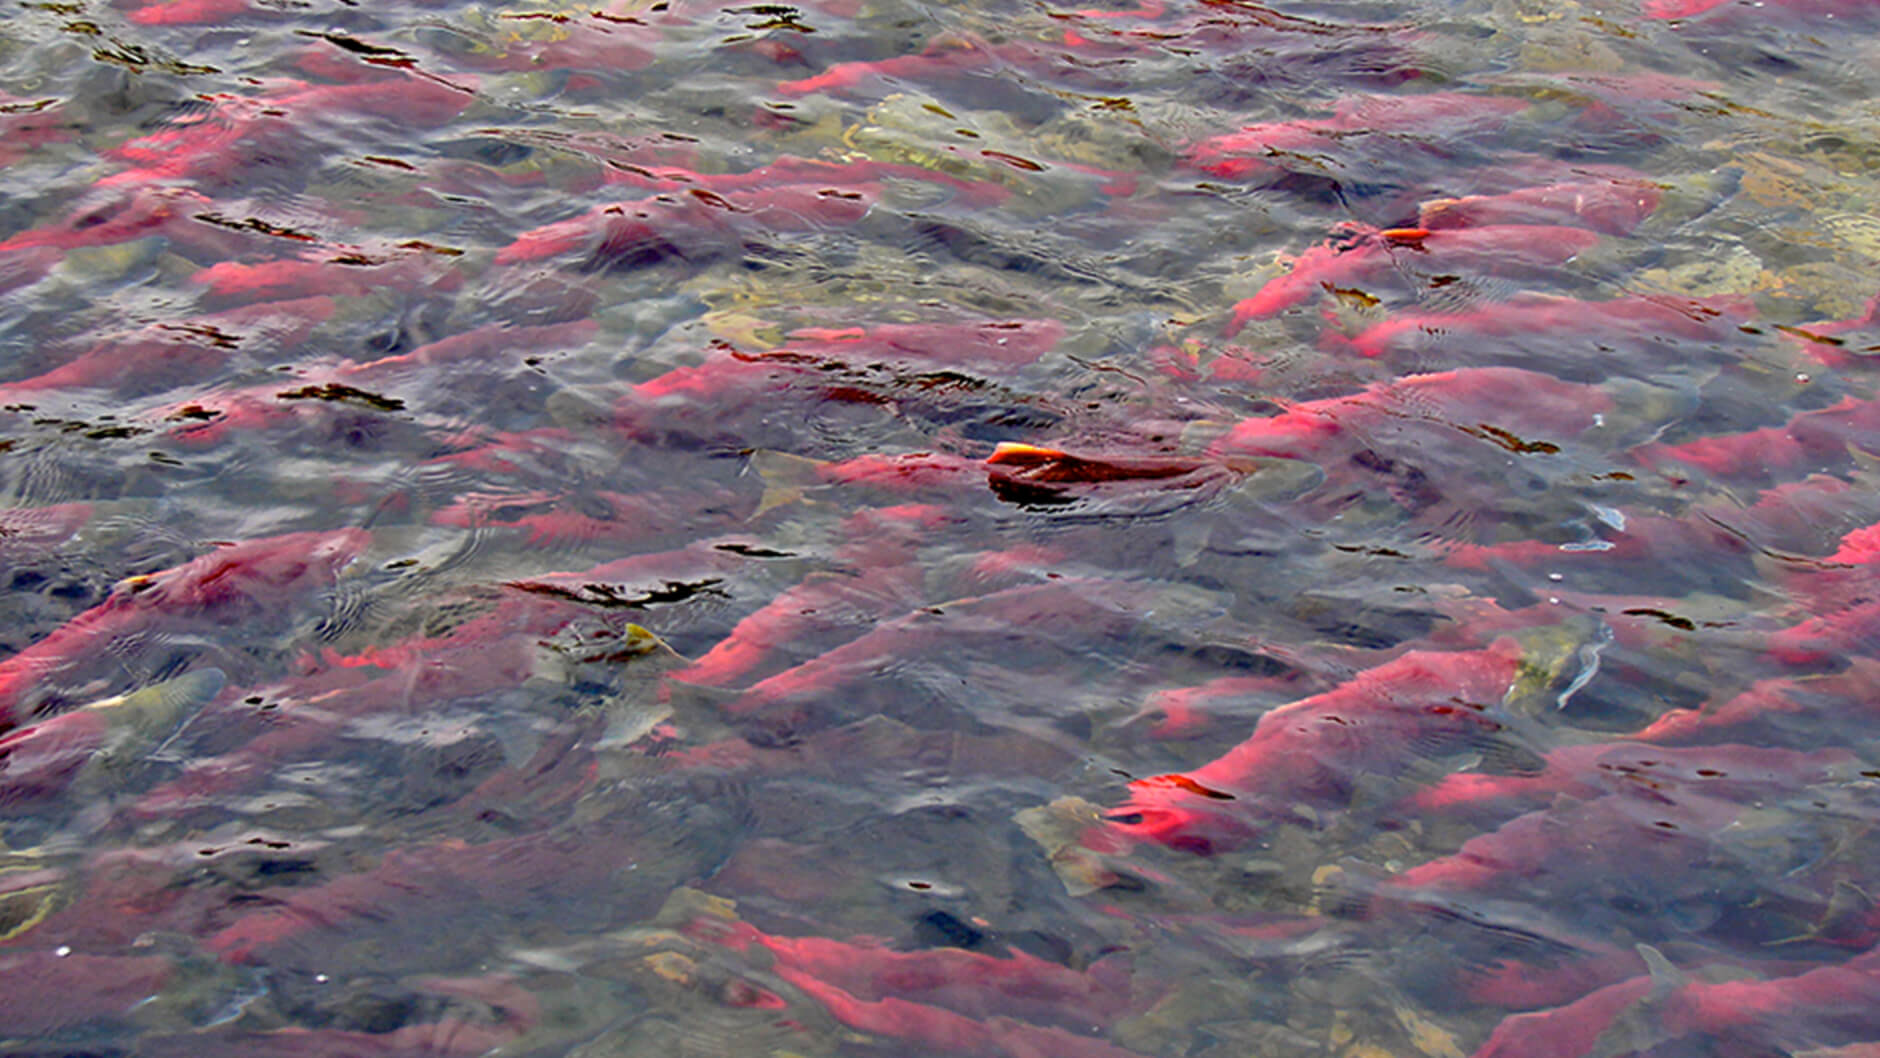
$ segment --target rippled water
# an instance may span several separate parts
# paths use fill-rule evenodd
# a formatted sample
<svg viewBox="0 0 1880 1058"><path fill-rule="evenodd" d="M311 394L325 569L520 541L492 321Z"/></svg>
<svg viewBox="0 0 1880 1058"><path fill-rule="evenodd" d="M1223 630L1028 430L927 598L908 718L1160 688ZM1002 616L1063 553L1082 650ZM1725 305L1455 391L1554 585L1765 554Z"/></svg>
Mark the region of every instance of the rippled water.
<svg viewBox="0 0 1880 1058"><path fill-rule="evenodd" d="M1880 411L1873 384L1880 13L1860 0L1277 4L1148 0L1131 9L871 2L729 5L132 1L16 4L0 51L0 831L0 1039L7 1054L1300 1056L1868 1056L1880 1047L1880 878L1875 877Z"/></svg>

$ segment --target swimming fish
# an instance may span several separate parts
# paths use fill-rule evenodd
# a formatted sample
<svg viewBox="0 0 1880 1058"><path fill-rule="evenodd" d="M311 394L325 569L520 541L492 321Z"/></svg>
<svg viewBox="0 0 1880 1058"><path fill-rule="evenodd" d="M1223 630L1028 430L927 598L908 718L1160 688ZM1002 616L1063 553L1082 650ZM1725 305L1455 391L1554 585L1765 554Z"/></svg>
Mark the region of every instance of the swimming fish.
<svg viewBox="0 0 1880 1058"><path fill-rule="evenodd" d="M1526 100L1502 96L1488 96L1454 92L1438 92L1407 96L1378 95L1351 97L1337 102L1330 117L1271 122L1204 139L1189 149L1185 160L1207 174L1230 179L1270 178L1302 164L1312 168L1319 157L1337 157L1355 139L1372 136L1395 152L1423 142L1435 144L1493 132L1505 126L1513 115L1528 108Z"/></svg>
<svg viewBox="0 0 1880 1058"><path fill-rule="evenodd" d="M221 625L281 613L287 599L331 585L337 573L367 548L371 536L364 530L346 529L285 534L230 544L169 570L128 578L104 600L0 663L0 730L32 724L32 693L43 681L111 659L110 644L123 637L168 626L188 627L199 622Z"/></svg>
<svg viewBox="0 0 1880 1058"><path fill-rule="evenodd" d="M1745 298L1729 295L1701 299L1630 295L1599 301L1531 294L1456 312L1400 312L1348 339L1328 334L1323 346L1374 358L1412 350L1423 345L1437 345L1451 358L1469 358L1472 344L1487 338L1498 355L1511 344L1505 340L1531 335L1555 341L1574 365L1599 364L1602 351L1624 340L1628 349L1643 341L1670 339L1717 343L1738 331L1754 314L1754 305Z"/></svg>
<svg viewBox="0 0 1880 1058"><path fill-rule="evenodd" d="M1349 287L1383 278L1399 271L1444 275L1477 273L1505 278L1560 265L1599 242L1597 233L1580 228L1541 225L1501 224L1477 227L1380 229L1355 224L1347 225L1325 244L1308 249L1295 261L1288 272L1268 282L1255 294L1236 303L1224 333L1231 337L1252 320L1268 317L1318 295L1322 290Z"/></svg>
<svg viewBox="0 0 1880 1058"><path fill-rule="evenodd" d="M1635 177L1569 179L1502 192L1427 199L1420 204L1417 221L1422 228L1440 230L1506 225L1577 226L1617 236L1631 232L1653 212L1662 197L1661 187L1640 175Z"/></svg>
<svg viewBox="0 0 1880 1058"><path fill-rule="evenodd" d="M1127 801L1106 813L1100 830L1128 842L1150 841L1201 854L1225 851L1243 844L1272 824L1295 818L1300 804L1343 809L1361 777L1393 774L1413 767L1423 754L1481 746L1509 738L1499 708L1521 668L1523 651L1514 639L1501 639L1484 649L1458 652L1413 651L1360 673L1336 687L1266 712L1250 737L1220 757L1185 771L1132 780Z"/></svg>
<svg viewBox="0 0 1880 1058"><path fill-rule="evenodd" d="M582 215L526 231L495 254L498 265L518 264L579 252L585 255L581 267L588 272L637 267L670 259L686 263L698 262L740 249L747 241L778 232L812 232L856 224L880 201L879 183L846 184L798 183L719 193L701 188L690 188L634 201L595 206Z"/></svg>

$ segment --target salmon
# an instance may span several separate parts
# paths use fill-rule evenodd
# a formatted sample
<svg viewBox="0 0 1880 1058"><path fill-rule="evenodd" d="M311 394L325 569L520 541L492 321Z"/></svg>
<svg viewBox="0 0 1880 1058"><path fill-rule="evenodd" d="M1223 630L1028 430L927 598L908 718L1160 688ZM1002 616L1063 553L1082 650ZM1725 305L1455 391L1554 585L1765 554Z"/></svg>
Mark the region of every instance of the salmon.
<svg viewBox="0 0 1880 1058"><path fill-rule="evenodd" d="M1372 385L1354 394L1294 403L1273 416L1242 419L1209 448L1210 454L1222 457L1326 458L1352 449L1398 437L1404 445L1438 443L1464 435L1496 443L1536 444L1519 439L1515 433L1571 438L1593 427L1614 407L1611 397L1599 387L1563 381L1542 373L1512 368L1480 367L1401 377Z"/></svg>
<svg viewBox="0 0 1880 1058"><path fill-rule="evenodd" d="M1847 463L1850 448L1868 451L1880 449L1880 402L1847 395L1828 407L1795 413L1785 424L1756 428L1734 433L1712 435L1679 442L1656 442L1634 450L1637 461L1668 475L1678 473L1674 463L1698 469L1720 479L1757 481L1776 473L1804 468L1814 473Z"/></svg>
<svg viewBox="0 0 1880 1058"><path fill-rule="evenodd" d="M1225 333L1231 337L1252 320L1269 317L1317 296L1321 291L1370 283L1400 271L1439 274L1452 279L1457 272L1512 278L1527 272L1556 268L1600 241L1596 233L1580 228L1541 225L1503 224L1490 226L1425 229L1378 229L1352 224L1326 244L1306 250L1286 273L1268 282L1257 293L1236 303Z"/></svg>
<svg viewBox="0 0 1880 1058"><path fill-rule="evenodd" d="M1504 127L1515 114L1527 109L1528 103L1520 99L1452 92L1437 92L1420 95L1351 97L1337 103L1330 117L1291 120L1244 127L1238 131L1209 138L1191 147L1186 156L1189 164L1213 176L1241 180L1273 177L1299 164L1294 158L1305 158L1308 165L1319 158L1349 152L1351 141L1373 136L1394 151L1423 142L1441 144L1445 141L1492 133Z"/></svg>
<svg viewBox="0 0 1880 1058"><path fill-rule="evenodd" d="M1220 757L1189 770L1131 781L1128 800L1105 814L1103 829L1130 842L1151 841L1203 855L1244 845L1265 827L1294 817L1298 805L1344 808L1360 777L1395 775L1415 765L1420 753L1477 746L1504 739L1505 724L1496 714L1521 665L1521 650L1512 639L1503 639L1482 650L1451 652L1413 651L1358 674L1339 686L1270 711L1261 717L1250 737Z"/></svg>
<svg viewBox="0 0 1880 1058"><path fill-rule="evenodd" d="M1428 199L1419 205L1418 225L1433 230L1463 229L1503 225L1576 226L1616 236L1630 233L1655 210L1663 194L1659 186L1646 179L1623 177L1604 179L1570 179L1503 192Z"/></svg>
<svg viewBox="0 0 1880 1058"><path fill-rule="evenodd" d="M338 572L370 544L370 535L359 529L294 533L231 544L172 569L131 578L120 584L105 601L82 613L0 664L0 730L34 723L34 691L49 679L91 669L111 656L111 643L153 629L230 625L279 613L301 594L330 586Z"/></svg>
<svg viewBox="0 0 1880 1058"><path fill-rule="evenodd" d="M1721 1053L1774 1053L1802 1033L1816 1039L1824 1029L1839 1038L1870 1039L1880 1028L1880 960L1870 951L1846 963L1775 978L1710 981L1686 977L1653 952L1659 966L1651 976L1640 976L1606 986L1564 1006L1505 1018L1473 1058L1583 1058L1602 1053L1601 1044L1612 1030L1621 1029L1624 1038L1647 1050L1691 1037Z"/></svg>
<svg viewBox="0 0 1880 1058"><path fill-rule="evenodd" d="M239 351L255 357L292 350L336 312L335 302L325 296L264 303L152 325L125 337L101 341L58 366L31 377L0 384L0 400L31 402L69 390L99 389L127 398L194 383L222 368Z"/></svg>
<svg viewBox="0 0 1880 1058"><path fill-rule="evenodd" d="M880 199L880 185L871 183L840 185L801 183L719 194L705 189L689 189L638 200L594 207L582 215L526 231L496 253L499 266L526 263L578 252L583 255L582 269L590 272L639 267L669 259L689 264L740 250L746 241L777 232L810 232L850 226L860 221Z"/></svg>
<svg viewBox="0 0 1880 1058"><path fill-rule="evenodd" d="M1518 339L1527 336L1560 342L1576 365L1600 363L1598 354L1618 341L1628 342L1627 348L1656 338L1720 344L1754 316L1754 307L1745 297L1723 296L1702 299L1631 295L1598 302L1555 296L1528 295L1457 312L1400 312L1346 340L1329 335L1323 344L1373 358L1412 351L1423 345L1435 345L1446 350L1467 349L1466 343L1488 339ZM1582 341L1586 347L1582 354L1573 345ZM1495 342L1497 350L1507 343Z"/></svg>

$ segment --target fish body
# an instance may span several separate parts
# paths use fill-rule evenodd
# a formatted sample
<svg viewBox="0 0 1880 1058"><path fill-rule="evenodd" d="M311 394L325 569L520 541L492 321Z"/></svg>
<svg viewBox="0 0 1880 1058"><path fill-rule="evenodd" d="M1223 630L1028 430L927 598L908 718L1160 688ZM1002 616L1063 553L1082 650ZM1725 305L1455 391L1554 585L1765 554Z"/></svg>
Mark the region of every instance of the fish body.
<svg viewBox="0 0 1880 1058"><path fill-rule="evenodd" d="M438 378L462 376L472 367L512 370L522 360L558 348L580 344L595 333L598 326L588 319L558 324L518 327L496 323L375 360L308 367L270 384L203 394L163 409L163 420L177 424L171 432L177 439L196 444L216 443L231 433L269 429L301 418L321 400L387 412L403 411L406 401L392 394L409 393L414 402L442 391ZM331 308L331 299L319 299Z"/></svg>
<svg viewBox="0 0 1880 1058"><path fill-rule="evenodd" d="M1784 329L1794 345L1805 355L1827 366L1843 369L1855 366L1867 360L1877 347L1872 342L1861 338L1862 332L1871 331L1880 320L1880 295L1875 295L1862 314L1852 318L1812 323Z"/></svg>
<svg viewBox="0 0 1880 1058"><path fill-rule="evenodd" d="M223 687L222 673L212 669L195 672L126 694L105 699L0 736L0 810L10 810L60 796L87 773L95 775L111 763L128 764L178 726L184 715L208 703Z"/></svg>
<svg viewBox="0 0 1880 1058"><path fill-rule="evenodd" d="M445 293L461 285L461 277L453 270L439 268L433 260L412 253L381 260L337 250L312 256L256 262L221 261L197 272L192 278L217 303L241 303L311 297L357 297L385 289L412 292L423 288Z"/></svg>
<svg viewBox="0 0 1880 1058"><path fill-rule="evenodd" d="M50 145L70 141L73 137L68 124L71 120L59 103L52 100L37 101L24 99L0 91L0 168L31 157L39 150Z"/></svg>
<svg viewBox="0 0 1880 1058"><path fill-rule="evenodd" d="M816 644L826 644L831 637L855 638L881 619L908 611L919 602L926 574L916 561L921 532L945 517L942 511L922 505L906 505L898 510L868 511L850 517L852 540L831 557L839 569L805 578L740 620L725 637L695 661L667 676L678 683L711 687L748 686L800 661L806 651L814 657Z"/></svg>
<svg viewBox="0 0 1880 1058"><path fill-rule="evenodd" d="M1828 407L1796 413L1785 424L1697 438L1689 441L1652 443L1635 450L1633 455L1644 465L1674 474L1673 463L1696 468L1722 480L1756 480L1804 466L1814 472L1846 463L1850 448L1866 451L1880 449L1880 402L1848 395Z"/></svg>
<svg viewBox="0 0 1880 1058"><path fill-rule="evenodd" d="M1783 664L1794 666L1811 666L1826 662L1843 660L1850 655L1872 658L1880 657L1880 601L1875 601L1870 594L1863 592L1853 601L1835 606L1825 612L1814 612L1789 626L1771 633L1768 638L1768 655Z"/></svg>
<svg viewBox="0 0 1880 1058"><path fill-rule="evenodd" d="M1610 791L1583 801L1564 796L1548 806L1519 815L1465 841L1455 852L1400 871L1377 888L1371 913L1388 916L1416 906L1439 909L1448 902L1511 899L1533 904L1584 907L1603 929L1663 929L1655 908L1681 902L1711 905L1722 918L1741 901L1770 899L1770 887L1751 880L1783 877L1783 896L1806 895L1817 914L1826 904L1826 895L1811 893L1813 857L1798 844L1779 856L1759 833L1758 797L1742 802L1711 794L1729 792L1723 785L1702 791L1701 783L1655 786L1649 780L1616 783ZM1764 769L1765 793L1772 796L1805 795L1811 765L1792 772ZM1771 900L1760 928L1781 930L1780 909ZM1628 895L1653 893L1652 907L1640 908ZM1809 820L1785 815L1782 826L1806 828Z"/></svg>
<svg viewBox="0 0 1880 1058"><path fill-rule="evenodd" d="M1750 745L1725 744L1680 748L1639 741L1623 740L1561 747L1546 754L1539 770L1529 774L1456 773L1410 796L1405 805L1417 813L1489 812L1511 815L1544 807L1559 795L1586 799L1629 788L1661 791L1667 796L1695 795L1745 801L1830 781L1858 770L1860 761L1848 750L1833 748L1807 752Z"/></svg>
<svg viewBox="0 0 1880 1058"><path fill-rule="evenodd" d="M1081 501L1102 501L1159 494L1211 495L1241 475L1223 460L1203 457L1125 453L1072 453L1061 449L1014 442L1001 442L985 461L987 486L1001 499L1023 505L1050 505Z"/></svg>
<svg viewBox="0 0 1880 1058"><path fill-rule="evenodd" d="M1585 1058L1602 1053L1607 1040L1622 1040L1633 1050L1657 1050L1656 1046L1696 1036L1699 1043L1723 1048L1713 1053L1776 1053L1797 1037L1820 1039L1822 1035L1863 1040L1880 1031L1880 960L1870 951L1842 965L1822 967L1787 976L1710 981L1685 976L1666 966L1651 976L1640 976L1608 985L1561 1007L1511 1016L1500 1023L1474 1058Z"/></svg>
<svg viewBox="0 0 1880 1058"><path fill-rule="evenodd" d="M70 390L105 390L127 398L182 385L192 385L221 368L238 352L253 356L293 349L337 310L332 298L312 297L280 302L269 302L153 325L129 336L102 341L58 366L31 377L0 384L0 400L31 401Z"/></svg>
<svg viewBox="0 0 1880 1058"><path fill-rule="evenodd" d="M334 376L344 382L372 384L408 377L421 370L446 374L488 362L507 368L523 358L583 344L597 334L600 326L590 318L560 323L526 326L495 323L427 343L404 353L343 365Z"/></svg>
<svg viewBox="0 0 1880 1058"><path fill-rule="evenodd" d="M75 502L28 507L0 509L0 556L14 563L52 552L76 535L93 518L94 504Z"/></svg>
<svg viewBox="0 0 1880 1058"><path fill-rule="evenodd" d="M170 958L157 955L121 955L49 950L0 950L0 973L17 984L0 992L0 1018L13 1036L50 1036L79 1031L96 1031L101 1023L130 1020L136 1008L164 989L178 973Z"/></svg>
<svg viewBox="0 0 1880 1058"><path fill-rule="evenodd" d="M559 546L605 540L626 543L655 539L682 529L697 531L713 518L709 507L733 508L732 497L708 490L704 497L694 493L683 494L591 492L576 495L542 491L522 493L466 493L429 515L431 524L488 530L516 530L525 532L531 547Z"/></svg>
<svg viewBox="0 0 1880 1058"><path fill-rule="evenodd" d="M1697 17L1721 10L1727 12L1738 10L1731 0L1646 0L1640 7L1648 17L1665 20L1678 20ZM1856 15L1872 7L1868 0L1775 0L1774 6L1801 16L1831 19L1836 16ZM1749 4L1742 7L1756 10L1757 17L1766 19L1770 14L1758 4Z"/></svg>
<svg viewBox="0 0 1880 1058"><path fill-rule="evenodd" d="M471 104L474 90L426 77L408 77L333 85L285 84L265 96L249 96L220 93L211 98L212 109L206 114L107 150L106 156L129 164L129 169L99 181L97 185L142 187L178 183L231 185L271 156L306 149L305 122L329 119L378 118L426 127L444 125Z"/></svg>
<svg viewBox="0 0 1880 1058"><path fill-rule="evenodd" d="M1671 709L1659 715L1654 721L1630 735L1632 739L1673 746L1710 744L1729 741L1750 741L1767 745L1809 745L1821 742L1823 727L1838 720L1857 725L1865 722L1874 681L1880 678L1880 663L1856 655L1844 672L1807 676L1783 675L1761 679L1729 697L1707 703L1703 707Z"/></svg>
<svg viewBox="0 0 1880 1058"><path fill-rule="evenodd" d="M1500 422L1524 432L1571 438L1597 425L1599 417L1613 408L1611 397L1598 387L1563 381L1545 374L1513 368L1484 367L1406 376L1375 384L1352 395L1296 402L1274 416L1243 419L1212 445L1208 453L1222 458L1271 457L1296 459L1323 457L1345 449L1383 443L1387 438L1420 435L1420 444L1489 427L1513 437L1513 429L1502 429Z"/></svg>
<svg viewBox="0 0 1880 1058"><path fill-rule="evenodd" d="M744 352L716 345L699 364L679 366L637 385L615 403L615 425L639 440L669 437L736 438L748 446L755 431L739 429L753 415L765 423L818 408L847 405L892 407L921 398L928 389L943 395L955 388L973 389L979 380L964 371L1000 372L1031 363L1054 346L1063 333L1063 324L1045 320L1003 320L966 323L890 324L871 327L809 328L793 332L784 345L760 352ZM828 472L838 480L877 470L892 478L893 468L874 462L832 467Z"/></svg>
<svg viewBox="0 0 1880 1058"><path fill-rule="evenodd" d="M959 193L963 202L981 206L995 206L1011 198L1012 189L994 182L968 179L912 164L859 159L839 162L785 156L768 164L738 173L704 173L674 165L624 165L609 168L603 177L607 183L627 185L672 195L697 189L722 196L784 185L815 185L828 187L873 186L892 178L946 186Z"/></svg>
<svg viewBox="0 0 1880 1058"><path fill-rule="evenodd" d="M1147 732L1151 737L1165 739L1185 738L1214 729L1219 724L1215 715L1227 705L1252 698L1294 700L1301 681L1297 673L1273 676L1223 676L1197 685L1156 691L1148 697L1139 715L1157 718Z"/></svg>
<svg viewBox="0 0 1880 1058"><path fill-rule="evenodd" d="M532 904L553 914L554 903L537 903L541 896L578 893L611 894L639 857L615 835L607 845L596 844L604 835L573 828L530 833L473 844L457 840L389 850L375 867L309 887L289 888L204 940L205 947L227 962L284 965L318 961L328 945L342 943L362 926L396 924L420 930L467 911L523 910ZM649 914L655 907L640 907L640 914Z"/></svg>
<svg viewBox="0 0 1880 1058"><path fill-rule="evenodd" d="M1262 716L1250 737L1220 757L1187 771L1131 781L1129 800L1106 814L1103 829L1130 842L1149 841L1204 854L1238 847L1271 823L1292 817L1298 804L1343 808L1360 777L1402 771L1417 762L1419 752L1465 748L1501 738L1505 726L1495 715L1520 668L1521 650L1512 639L1503 639L1482 650L1450 652L1412 651L1359 674L1329 690L1274 709Z"/></svg>
<svg viewBox="0 0 1880 1058"><path fill-rule="evenodd" d="M613 609L637 609L681 601L701 593L709 597L724 594L715 586L750 563L742 552L752 546L739 538L705 539L676 550L631 556L579 571L553 572L505 581L503 587L513 592Z"/></svg>
<svg viewBox="0 0 1880 1058"><path fill-rule="evenodd" d="M1100 1039L1046 1026L1038 1026L1004 1017L980 1021L944 1008L888 997L877 1000L864 1000L797 969L783 968L777 974L806 995L822 1004L836 1020L852 1029L905 1041L916 1046L969 1054L1023 1058L1049 1054L1061 1058L1143 1058L1138 1052L1128 1051Z"/></svg>
<svg viewBox="0 0 1880 1058"><path fill-rule="evenodd" d="M1322 165L1321 159L1349 151L1349 141L1373 135L1396 150L1421 142L1436 144L1497 131L1529 104L1517 98L1446 92L1409 96L1358 96L1339 101L1330 117L1275 122L1252 126L1201 141L1188 151L1187 163L1204 172L1230 180L1269 177L1302 164L1311 170Z"/></svg>
<svg viewBox="0 0 1880 1058"><path fill-rule="evenodd" d="M965 486L977 486L982 479L983 465L981 460L944 452L915 452L895 454L872 453L819 465L816 472L818 477L829 484L858 486L898 493L961 489Z"/></svg>
<svg viewBox="0 0 1880 1058"><path fill-rule="evenodd" d="M598 206L582 215L526 231L496 254L496 264L505 265L543 260L579 251L586 255L582 267L589 272L640 266L671 258L685 263L706 260L742 247L746 240L777 232L812 232L858 223L880 199L879 184L832 185L806 183L718 193L703 189L689 189L639 200Z"/></svg>
<svg viewBox="0 0 1880 1058"><path fill-rule="evenodd" d="M582 436L577 432L557 427L541 427L522 431L460 434L445 439L444 446L455 449L424 461L425 465L453 467L479 473L507 476L537 474L548 468L562 468L566 462L566 453L582 441Z"/></svg>
<svg viewBox="0 0 1880 1058"><path fill-rule="evenodd" d="M895 56L883 59L835 63L817 75L779 83L776 90L787 96L845 92L876 79L921 81L972 74L999 64L1002 50L962 42L937 45L917 54Z"/></svg>
<svg viewBox="0 0 1880 1058"><path fill-rule="evenodd" d="M14 728L33 722L29 701L36 686L50 677L111 657L110 644L124 637L173 624L225 625L279 612L286 600L331 584L337 572L369 546L370 535L359 529L286 534L228 545L170 570L131 578L119 585L107 598L0 664L0 728Z"/></svg>
<svg viewBox="0 0 1880 1058"><path fill-rule="evenodd" d="M807 730L826 728L856 706L842 690L877 676L885 669L905 669L939 652L962 658L975 650L1009 653L1015 640L1046 646L1121 633L1141 619L1131 603L1141 604L1140 592L1129 585L1067 579L1013 587L920 609L877 623L863 634L816 657L754 683L721 707L757 740L789 741Z"/></svg>
<svg viewBox="0 0 1880 1058"><path fill-rule="evenodd" d="M1443 274L1478 273L1504 278L1559 266L1600 241L1597 233L1582 228L1499 223L1491 226L1424 229L1378 229L1353 225L1329 242L1305 251L1287 273L1270 281L1255 294L1236 303L1226 334L1232 336L1252 320L1268 317L1313 298L1323 290L1358 286L1400 271Z"/></svg>
<svg viewBox="0 0 1880 1058"><path fill-rule="evenodd" d="M701 917L682 928L687 935L740 952L759 949L771 956L770 972L853 1030L887 1037L919 1048L982 1056L1014 1058L1054 1055L1066 1058L1141 1058L1084 1032L1103 1026L1134 1006L1127 983L1112 960L1079 972L1016 951L1003 959L950 948L896 953L867 944L767 935L744 924ZM767 991L751 995L752 1005L787 1007L784 998Z"/></svg>
<svg viewBox="0 0 1880 1058"><path fill-rule="evenodd" d="M1118 959L1101 960L1080 971L1018 950L996 955L951 947L896 952L874 937L843 941L814 936L788 937L765 933L743 923L712 923L702 930L716 943L741 951L756 948L769 952L783 966L869 1003L890 997L943 1008L974 1018L1010 1017L1067 1028L1100 1026L1110 1022L1130 1008L1129 978Z"/></svg>
<svg viewBox="0 0 1880 1058"><path fill-rule="evenodd" d="M1630 295L1598 302L1556 296L1528 295L1459 312L1402 312L1347 339L1328 337L1324 344L1372 358L1410 351L1433 342L1447 350L1460 349L1466 355L1467 343L1487 339L1519 339L1523 337L1558 341L1563 335L1603 347L1619 337L1633 343L1659 338L1715 342L1723 341L1753 315L1753 306L1745 299L1729 295L1704 299ZM1579 355L1568 349L1576 363L1584 363L1596 348Z"/></svg>
<svg viewBox="0 0 1880 1058"><path fill-rule="evenodd" d="M1664 569L1691 563L1742 562L1756 555L1783 555L1785 566L1795 567L1784 582L1796 595L1819 599L1822 591L1850 577L1863 583L1868 579L1863 568L1877 553L1867 543L1870 530L1854 529L1837 538L1834 529L1880 515L1880 502L1836 477L1819 474L1763 489L1749 505L1724 500L1699 504L1681 517L1608 509L1597 510L1586 529L1594 537L1562 542L1519 540L1495 544L1449 544L1444 550L1445 563L1463 569L1528 568L1546 564L1622 571L1635 563L1653 563ZM1832 540L1839 549L1819 558L1803 558L1827 547ZM1880 548L1880 532L1873 532L1872 545Z"/></svg>
<svg viewBox="0 0 1880 1058"><path fill-rule="evenodd" d="M984 462L990 473L1038 485L1068 485L1180 479L1221 467L1219 462L1205 458L1127 454L1076 454L1060 449L1014 442L1001 442Z"/></svg>
<svg viewBox="0 0 1880 1058"><path fill-rule="evenodd" d="M142 25L178 25L220 22L253 12L248 0L165 0L136 7L127 16L130 21Z"/></svg>
<svg viewBox="0 0 1880 1058"><path fill-rule="evenodd" d="M579 606L517 592L444 633L417 636L348 653L327 649L302 660L298 673L230 695L215 707L233 713L229 722L253 719L252 709L235 703L247 699L265 703L265 725L228 752L192 760L178 776L147 791L128 810L137 819L172 819L259 788L286 765L331 752L352 724L444 708L467 697L497 695L536 676L550 650L544 646L580 616ZM587 644L597 655L622 648L621 638L596 638Z"/></svg>
<svg viewBox="0 0 1880 1058"><path fill-rule="evenodd" d="M227 253L229 241L194 219L194 214L213 207L211 200L187 188L139 185L123 191L96 192L81 199L67 218L60 223L21 232L0 242L0 253L11 254L34 249L66 250L119 244L159 234L210 253Z"/></svg>
<svg viewBox="0 0 1880 1058"><path fill-rule="evenodd" d="M1642 178L1616 178L1608 179L1570 179L1502 192L1429 199L1419 205L1418 226L1433 230L1467 229L1488 226L1575 226L1616 236L1630 233L1655 210L1663 194L1658 185Z"/></svg>

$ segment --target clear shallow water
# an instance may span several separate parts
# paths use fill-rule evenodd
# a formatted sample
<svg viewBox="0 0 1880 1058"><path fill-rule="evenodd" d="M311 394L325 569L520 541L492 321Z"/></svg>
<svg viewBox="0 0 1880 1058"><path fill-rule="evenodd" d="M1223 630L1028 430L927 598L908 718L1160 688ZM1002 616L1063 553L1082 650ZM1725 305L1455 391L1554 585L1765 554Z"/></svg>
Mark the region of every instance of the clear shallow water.
<svg viewBox="0 0 1880 1058"><path fill-rule="evenodd" d="M1170 4L1112 11L1022 6L20 6L0 47L0 294L4 603L0 1032L15 1053L568 1054L1863 1054L1879 1036L1872 871L1873 401L1872 15L1861 8Z"/></svg>

